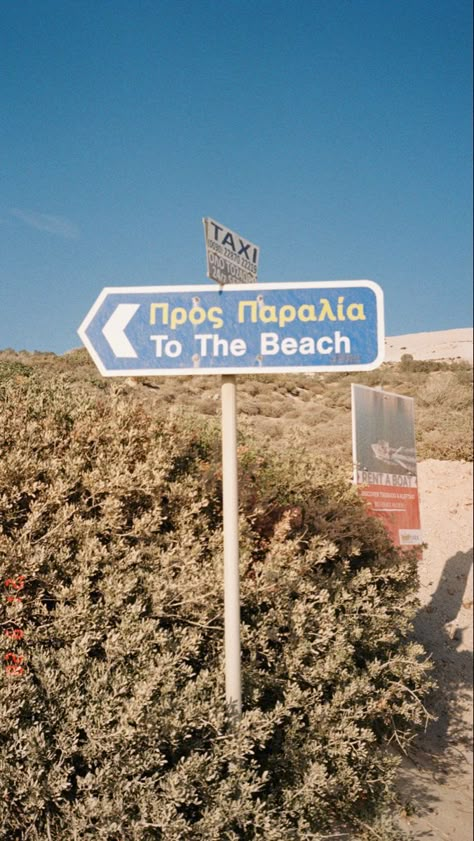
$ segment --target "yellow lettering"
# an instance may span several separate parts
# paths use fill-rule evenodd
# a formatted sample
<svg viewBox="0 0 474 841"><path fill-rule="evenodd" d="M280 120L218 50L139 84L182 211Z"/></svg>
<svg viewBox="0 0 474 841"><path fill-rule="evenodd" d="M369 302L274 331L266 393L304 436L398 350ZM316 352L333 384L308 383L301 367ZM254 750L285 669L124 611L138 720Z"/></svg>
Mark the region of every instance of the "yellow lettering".
<svg viewBox="0 0 474 841"><path fill-rule="evenodd" d="M238 307L238 323L244 323L246 319L245 318L246 314L245 310L247 306L250 310L250 320L253 324L257 322L257 301L240 301Z"/></svg>
<svg viewBox="0 0 474 841"><path fill-rule="evenodd" d="M276 307L272 305L261 305L259 308L259 318L262 322L266 323L271 322L277 322Z"/></svg>
<svg viewBox="0 0 474 841"><path fill-rule="evenodd" d="M320 313L319 320L322 321L324 320L326 316L332 321L336 321L336 317L333 312L330 303L328 299L322 298L319 302L323 305Z"/></svg>
<svg viewBox="0 0 474 841"><path fill-rule="evenodd" d="M160 310L162 315L161 322L163 324L168 324L168 319L169 305L166 303L152 303L150 306L150 325L156 325L156 314L157 310Z"/></svg>
<svg viewBox="0 0 474 841"><path fill-rule="evenodd" d="M216 329L223 327L223 320L220 316L222 315L222 308L215 306L209 309L207 314L209 319L212 323Z"/></svg>
<svg viewBox="0 0 474 841"><path fill-rule="evenodd" d="M317 321L317 318L314 305L301 305L298 309L298 319L303 322Z"/></svg>
<svg viewBox="0 0 474 841"><path fill-rule="evenodd" d="M344 321L345 319L344 311L343 306L344 300L344 296L340 296L338 297L337 308L337 319L340 321Z"/></svg>
<svg viewBox="0 0 474 841"><path fill-rule="evenodd" d="M189 321L194 325L198 325L203 323L206 319L206 311L201 307L194 306L189 313Z"/></svg>
<svg viewBox="0 0 474 841"><path fill-rule="evenodd" d="M279 326L283 327L288 323L293 321L296 317L296 310L294 306L290 305L285 305L280 308L279 315Z"/></svg>
<svg viewBox="0 0 474 841"><path fill-rule="evenodd" d="M364 309L364 305L360 303L352 303L347 309L347 317L351 320L366 320Z"/></svg>
<svg viewBox="0 0 474 841"><path fill-rule="evenodd" d="M172 329L176 329L176 327L181 325L185 323L187 319L187 314L186 310L182 307L175 307L171 312L171 321L170 325Z"/></svg>

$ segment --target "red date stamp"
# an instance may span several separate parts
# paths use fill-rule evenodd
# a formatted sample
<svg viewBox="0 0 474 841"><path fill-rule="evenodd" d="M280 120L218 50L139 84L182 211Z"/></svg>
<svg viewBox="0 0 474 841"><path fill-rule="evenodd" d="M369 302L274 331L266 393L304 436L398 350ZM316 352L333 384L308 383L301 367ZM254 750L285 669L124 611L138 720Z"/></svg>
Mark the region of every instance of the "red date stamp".
<svg viewBox="0 0 474 841"><path fill-rule="evenodd" d="M24 661L23 655L18 655L12 652L6 653L4 658L6 662L5 669L7 673L12 674L20 675L24 673L24 669L22 665Z"/></svg>
<svg viewBox="0 0 474 841"><path fill-rule="evenodd" d="M16 594L24 588L26 578L23 574L18 576L7 578L3 584L7 590L6 601L8 605L12 605L16 603L22 603L23 597ZM12 676L22 676L25 672L25 659L23 655L12 651L7 651L4 656L4 665L5 673ZM25 633L20 627L4 629L4 636L15 642L19 642L24 639Z"/></svg>

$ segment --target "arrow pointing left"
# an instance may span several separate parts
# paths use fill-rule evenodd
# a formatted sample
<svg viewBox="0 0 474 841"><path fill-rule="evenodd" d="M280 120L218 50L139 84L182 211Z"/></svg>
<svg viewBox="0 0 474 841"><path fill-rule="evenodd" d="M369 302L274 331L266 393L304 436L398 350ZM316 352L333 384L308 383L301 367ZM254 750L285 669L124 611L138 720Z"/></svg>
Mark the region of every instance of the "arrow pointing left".
<svg viewBox="0 0 474 841"><path fill-rule="evenodd" d="M115 356L119 358L137 358L137 353L124 332L127 326L139 308L140 304L119 304L106 323L102 330L103 334L110 346Z"/></svg>

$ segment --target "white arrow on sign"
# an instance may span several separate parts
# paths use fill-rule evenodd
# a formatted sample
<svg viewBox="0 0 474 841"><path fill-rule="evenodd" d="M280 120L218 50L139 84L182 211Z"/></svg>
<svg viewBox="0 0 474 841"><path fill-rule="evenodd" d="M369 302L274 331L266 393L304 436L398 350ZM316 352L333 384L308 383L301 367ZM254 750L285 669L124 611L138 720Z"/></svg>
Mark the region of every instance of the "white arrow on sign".
<svg viewBox="0 0 474 841"><path fill-rule="evenodd" d="M139 308L140 304L119 304L114 311L103 328L102 332L116 357L125 358L137 358L137 353L127 337L124 331L128 324Z"/></svg>

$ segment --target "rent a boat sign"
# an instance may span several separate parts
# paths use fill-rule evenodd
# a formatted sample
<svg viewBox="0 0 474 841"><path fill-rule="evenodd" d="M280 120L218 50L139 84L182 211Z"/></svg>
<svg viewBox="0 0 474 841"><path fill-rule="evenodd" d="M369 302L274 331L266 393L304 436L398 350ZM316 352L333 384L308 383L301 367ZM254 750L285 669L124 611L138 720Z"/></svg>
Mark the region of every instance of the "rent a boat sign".
<svg viewBox="0 0 474 841"><path fill-rule="evenodd" d="M106 376L120 376L308 372L336 370L345 371L371 370L382 364L384 348L383 293L377 284L368 280L325 282L244 284L228 285L218 289L215 285L158 286L154 287L112 287L103 289L78 331L81 338L101 373Z"/></svg>

